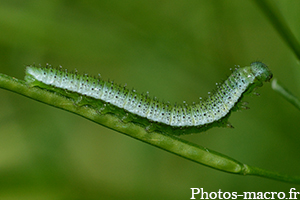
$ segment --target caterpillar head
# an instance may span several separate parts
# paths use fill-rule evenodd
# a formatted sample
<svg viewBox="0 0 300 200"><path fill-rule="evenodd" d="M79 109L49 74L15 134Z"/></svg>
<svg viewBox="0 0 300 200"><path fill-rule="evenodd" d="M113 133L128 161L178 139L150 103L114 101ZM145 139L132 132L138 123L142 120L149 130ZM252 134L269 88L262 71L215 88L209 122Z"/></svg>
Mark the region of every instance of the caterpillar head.
<svg viewBox="0 0 300 200"><path fill-rule="evenodd" d="M271 71L269 69L264 63L260 62L256 61L258 62L255 62L251 63L251 67L250 67L253 74L256 78L258 80L262 82L270 81L270 79L271 79L273 75Z"/></svg>

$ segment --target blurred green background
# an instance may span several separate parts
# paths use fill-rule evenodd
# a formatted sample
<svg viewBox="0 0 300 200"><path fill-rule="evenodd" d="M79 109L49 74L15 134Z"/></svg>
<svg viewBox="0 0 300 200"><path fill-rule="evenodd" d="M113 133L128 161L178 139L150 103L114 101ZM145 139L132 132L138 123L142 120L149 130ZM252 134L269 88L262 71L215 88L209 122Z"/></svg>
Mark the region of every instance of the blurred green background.
<svg viewBox="0 0 300 200"><path fill-rule="evenodd" d="M256 60L265 62L277 77L292 91L300 96L300 67L294 55L255 4L249 0L245 1L163 0L142 1L134 0L103 0L99 1L67 0L22 1L12 0L0 0L0 72L23 80L25 66L29 64L50 64L95 75L99 73L104 78L133 87L141 92L149 92L160 99L175 102L187 101L191 103L215 88L215 83L225 79L235 65L245 66ZM299 193L300 188L295 185L251 176L244 177L221 172L192 162L98 125L78 116L40 103L5 90L0 90L0 199L167 199L191 199L191 187L203 188L208 192L216 192L220 189L225 192L263 191L279 191L288 192L290 187L296 187ZM272 84L268 83L258 90L260 97L250 96L246 98L251 109L246 111L233 113L230 120L235 129L214 128L204 133L181 137L187 140L225 154L247 164L293 175L299 175L300 158L299 147L300 112L271 89ZM287 22L298 39L300 31L299 20L300 1L295 0L287 1L276 0L272 2L277 5Z"/></svg>

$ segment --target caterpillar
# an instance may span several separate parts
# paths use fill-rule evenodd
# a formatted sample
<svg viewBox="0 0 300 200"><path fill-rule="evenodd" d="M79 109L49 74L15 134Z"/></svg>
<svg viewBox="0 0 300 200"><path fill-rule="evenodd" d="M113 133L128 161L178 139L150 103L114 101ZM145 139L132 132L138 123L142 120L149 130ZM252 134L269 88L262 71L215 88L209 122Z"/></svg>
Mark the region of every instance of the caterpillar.
<svg viewBox="0 0 300 200"><path fill-rule="evenodd" d="M250 93L258 87L263 85L263 82L268 81L272 78L272 73L266 65L260 62L254 62L249 66L235 69L231 75L221 84L217 88L211 95L204 100L197 103L189 104L172 104L160 101L145 94L140 94L133 90L128 90L125 86L121 86L109 81L105 81L100 78L75 73L71 73L61 68L52 68L50 65L45 68L32 66L27 66L25 79L30 86L35 86L49 90L63 95L74 100L74 104L90 106L94 108L101 114L112 114L117 116L123 121L127 123L132 122L140 125L146 128L149 132L154 131L159 131L165 133L178 135L201 132L215 126L220 127L226 127L231 126L228 119L232 111L242 109L241 101L244 95Z"/></svg>

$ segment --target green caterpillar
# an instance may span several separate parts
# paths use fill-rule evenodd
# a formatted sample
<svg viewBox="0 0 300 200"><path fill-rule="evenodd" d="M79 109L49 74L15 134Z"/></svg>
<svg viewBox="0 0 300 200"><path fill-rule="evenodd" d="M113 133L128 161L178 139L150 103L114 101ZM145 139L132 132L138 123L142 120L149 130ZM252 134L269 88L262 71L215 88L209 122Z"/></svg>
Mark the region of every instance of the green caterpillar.
<svg viewBox="0 0 300 200"><path fill-rule="evenodd" d="M162 102L155 98L151 98L147 95L138 93L134 90L129 90L125 87L106 81L86 75L79 75L76 73L69 73L65 70L59 69L54 69L50 67L44 68L32 66L27 66L25 80L32 86L36 86L59 93L73 99L75 103L81 106L84 105L90 106L98 110L99 114L113 114L119 117L123 121L127 123L135 123L145 127L149 132L154 131L178 135L201 132L215 126L222 127L231 126L228 122L228 118L231 112L241 108L241 100L245 94L251 93L253 89L263 85L263 82L268 81L272 78L272 73L266 65L260 62L253 62L250 66L235 69L231 75L205 100L189 105L185 104L179 105L174 105Z"/></svg>

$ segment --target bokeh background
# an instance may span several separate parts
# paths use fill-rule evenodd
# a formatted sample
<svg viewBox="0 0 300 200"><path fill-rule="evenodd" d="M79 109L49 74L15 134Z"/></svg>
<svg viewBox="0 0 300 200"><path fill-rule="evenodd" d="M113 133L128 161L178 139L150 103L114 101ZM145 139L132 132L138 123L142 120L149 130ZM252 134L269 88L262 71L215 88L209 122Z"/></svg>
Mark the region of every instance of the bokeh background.
<svg viewBox="0 0 300 200"><path fill-rule="evenodd" d="M300 96L300 68L297 59L255 4L249 0L245 1L163 0L142 1L134 0L110 0L90 1L52 0L36 1L0 0L0 72L23 80L25 66L31 64L50 64L95 75L99 73L104 78L133 87L140 92L149 91L151 95L174 103L185 101L191 103L215 88L215 84L228 76L234 65L245 66L256 60L262 61L268 65L276 77L294 93ZM251 176L241 176L224 173L192 162L98 125L76 115L43 104L5 90L0 90L0 199L158 199L191 199L191 187L203 188L208 192L216 192L220 189L225 192L263 191L279 191L288 192L291 187L296 187L300 193L300 186ZM268 83L258 90L260 97L250 96L246 98L251 109L241 112L233 113L230 120L235 129L214 128L206 132L182 137L187 140L225 154L247 164L292 175L300 175L300 158L299 148L300 112L271 89L272 84ZM277 6L298 39L300 34L299 19L300 1L295 0L285 1L271 1Z"/></svg>

